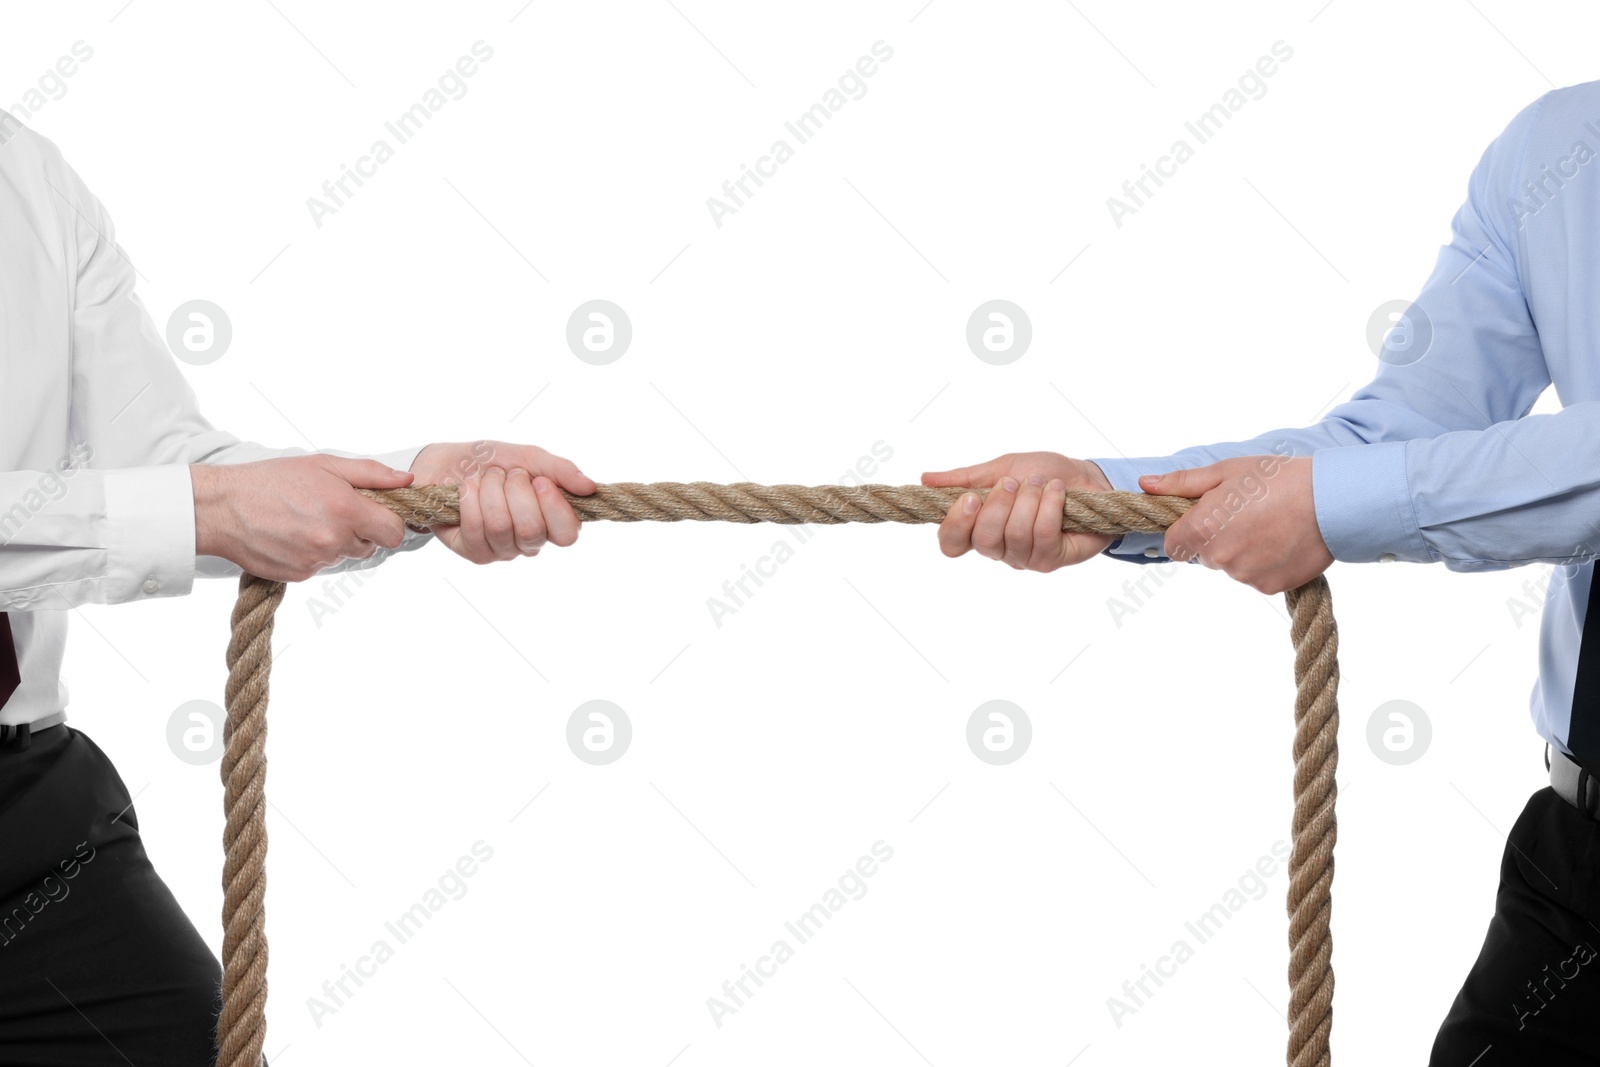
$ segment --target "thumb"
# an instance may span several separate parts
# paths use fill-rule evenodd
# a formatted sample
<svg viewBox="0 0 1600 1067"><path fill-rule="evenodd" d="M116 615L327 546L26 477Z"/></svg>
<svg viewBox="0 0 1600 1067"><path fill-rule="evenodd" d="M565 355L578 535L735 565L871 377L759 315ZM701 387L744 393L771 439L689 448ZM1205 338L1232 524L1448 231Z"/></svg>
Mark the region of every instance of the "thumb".
<svg viewBox="0 0 1600 1067"><path fill-rule="evenodd" d="M579 469L575 463L562 457L552 457L553 462L547 465L542 472L564 490L578 496L589 496L597 490L597 483Z"/></svg>
<svg viewBox="0 0 1600 1067"><path fill-rule="evenodd" d="M981 464L937 472L924 472L921 477L922 485L929 487L987 488L994 485L1009 470L1010 456L1002 456Z"/></svg>
<svg viewBox="0 0 1600 1067"><path fill-rule="evenodd" d="M1168 495L1197 498L1219 485L1223 479L1223 473L1218 463L1202 467L1181 469L1161 474L1142 475L1139 480L1140 488L1151 495Z"/></svg>
<svg viewBox="0 0 1600 1067"><path fill-rule="evenodd" d="M344 479L354 488L385 489L402 488L411 485L414 476L411 472L395 470L378 461L369 459L349 459L341 457L330 457L326 466L331 472Z"/></svg>

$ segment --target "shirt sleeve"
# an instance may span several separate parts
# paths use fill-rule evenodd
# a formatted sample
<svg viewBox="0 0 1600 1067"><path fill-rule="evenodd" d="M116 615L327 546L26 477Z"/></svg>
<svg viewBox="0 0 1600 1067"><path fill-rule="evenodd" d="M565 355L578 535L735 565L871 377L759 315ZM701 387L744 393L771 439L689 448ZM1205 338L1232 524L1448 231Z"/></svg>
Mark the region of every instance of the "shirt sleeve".
<svg viewBox="0 0 1600 1067"><path fill-rule="evenodd" d="M1313 426L1273 430L1250 439L1188 448L1167 457L1095 459L1115 489L1138 491L1138 475L1202 466L1228 457L1269 454L1311 457L1314 503L1320 533L1335 559L1352 563L1384 560L1441 561L1453 569L1484 569L1524 562L1571 559L1578 526L1587 530L1600 493L1600 405L1576 404L1557 415L1526 417L1551 378L1517 269L1521 235L1508 207L1521 178L1526 145L1547 96L1523 109L1484 152L1468 183L1468 198L1457 212L1432 274L1389 336L1375 377ZM1111 556L1143 563L1164 560L1163 534L1128 534L1105 550Z"/></svg>
<svg viewBox="0 0 1600 1067"><path fill-rule="evenodd" d="M45 167L66 252L71 294L69 330L71 449L52 470L0 472L0 500L19 502L0 516L0 610L62 609L84 603L116 603L189 593L195 575L237 575L241 569L226 560L196 556L193 493L188 464L242 462L309 453L301 449L274 449L241 440L212 426L201 414L196 398L134 289L136 270L115 239L110 215L47 141ZM373 457L401 469L408 468L422 446ZM414 549L431 537L408 529L402 550ZM348 560L329 571L371 563Z"/></svg>

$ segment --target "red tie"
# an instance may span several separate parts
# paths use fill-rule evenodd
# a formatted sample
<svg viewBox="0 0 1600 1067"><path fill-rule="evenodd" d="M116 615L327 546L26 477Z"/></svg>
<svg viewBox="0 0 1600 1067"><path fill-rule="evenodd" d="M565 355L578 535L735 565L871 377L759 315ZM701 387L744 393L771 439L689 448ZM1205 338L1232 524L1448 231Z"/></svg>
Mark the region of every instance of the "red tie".
<svg viewBox="0 0 1600 1067"><path fill-rule="evenodd" d="M10 621L8 613L0 612L0 708L6 703L20 684L20 673Z"/></svg>

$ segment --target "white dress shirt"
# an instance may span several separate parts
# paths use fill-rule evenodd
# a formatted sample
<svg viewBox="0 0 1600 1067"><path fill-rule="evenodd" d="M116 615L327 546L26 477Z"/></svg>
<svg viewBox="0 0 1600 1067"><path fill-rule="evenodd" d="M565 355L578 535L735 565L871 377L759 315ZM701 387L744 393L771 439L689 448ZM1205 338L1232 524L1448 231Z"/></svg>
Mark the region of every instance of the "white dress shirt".
<svg viewBox="0 0 1600 1067"><path fill-rule="evenodd" d="M209 424L162 337L134 290L135 270L115 241L112 221L54 145L0 110L0 610L9 611L22 683L0 710L0 724L35 722L65 710L69 693L60 675L71 607L87 603L122 603L190 593L195 576L238 575L238 566L213 557L197 557L190 463L236 463L309 453L301 449L273 449L239 439ZM407 470L422 446L373 457L398 469ZM402 549L415 548L430 537L408 530Z"/></svg>

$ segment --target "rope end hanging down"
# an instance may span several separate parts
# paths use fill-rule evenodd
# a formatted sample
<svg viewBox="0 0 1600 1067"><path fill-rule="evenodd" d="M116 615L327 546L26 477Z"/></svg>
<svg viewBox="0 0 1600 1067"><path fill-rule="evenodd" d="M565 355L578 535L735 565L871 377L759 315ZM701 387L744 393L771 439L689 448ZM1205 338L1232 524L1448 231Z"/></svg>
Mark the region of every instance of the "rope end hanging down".
<svg viewBox="0 0 1600 1067"><path fill-rule="evenodd" d="M221 771L225 786L223 1007L218 1026L219 1067L259 1067L265 1036L267 949L264 908L267 841L265 823L266 724L273 618L286 586L246 574L241 579L228 654L226 745ZM1334 984L1330 930L1337 764L1337 632L1327 580L1320 576L1284 595L1291 614L1296 677L1294 807L1288 895L1290 958L1289 1067L1328 1067ZM709 521L800 524L881 523L939 523L955 500L974 490L909 486L800 486L698 483L611 483L584 497L565 495L583 521ZM1131 492L1068 491L1061 529L1110 535L1164 531L1193 505L1192 499ZM359 490L415 527L460 523L456 487L434 485L392 490Z"/></svg>
<svg viewBox="0 0 1600 1067"><path fill-rule="evenodd" d="M225 751L221 763L225 810L222 1009L218 1024L218 1067L260 1067L264 1042L268 955L264 911L267 841L265 821L266 723L274 616L285 592L285 584L243 574L232 618L232 634L226 657L229 673L226 689Z"/></svg>
<svg viewBox="0 0 1600 1067"><path fill-rule="evenodd" d="M1290 959L1288 971L1290 987L1288 1062L1291 1067L1330 1067L1329 1045L1335 980L1332 966L1331 897L1337 829L1335 816L1338 755L1338 634L1327 579L1320 575L1304 585L1284 593L1291 616L1291 637L1295 654L1294 804L1288 898Z"/></svg>

